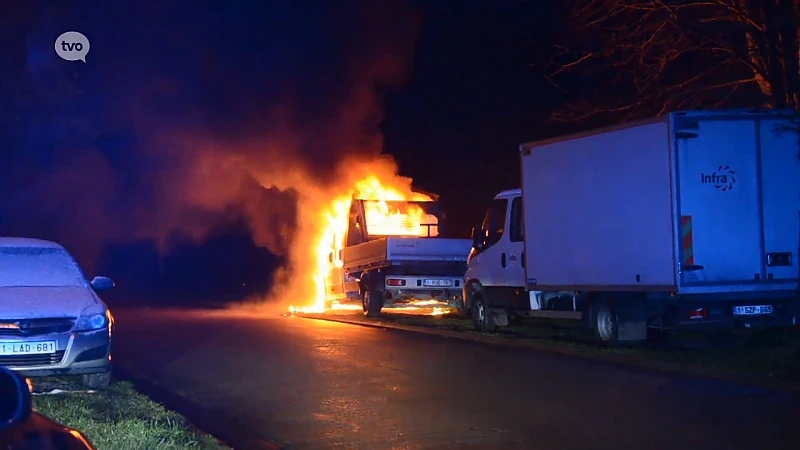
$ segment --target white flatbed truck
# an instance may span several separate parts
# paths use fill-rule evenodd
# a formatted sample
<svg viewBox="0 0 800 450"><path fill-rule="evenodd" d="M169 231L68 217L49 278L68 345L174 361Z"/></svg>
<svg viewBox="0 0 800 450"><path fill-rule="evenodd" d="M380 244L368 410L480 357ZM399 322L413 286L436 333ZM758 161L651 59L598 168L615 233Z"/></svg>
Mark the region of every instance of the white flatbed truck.
<svg viewBox="0 0 800 450"><path fill-rule="evenodd" d="M797 326L800 231L800 152L797 116L787 111L677 111L653 119L520 146L522 188L503 192L495 196L482 224L473 230L473 244L464 283L464 314L471 314L477 328L488 330L507 325L513 315L580 320L604 343L645 341L650 333L687 326L748 327Z"/></svg>
<svg viewBox="0 0 800 450"><path fill-rule="evenodd" d="M341 304L360 303L366 317L378 317L383 309L440 308L444 310L457 309L463 305L462 296L463 275L471 245L470 239L441 238L444 216L437 201L397 201L381 202L373 200L353 199L350 207L348 228L345 235L343 248L328 255L333 267L326 283L326 301L331 304L336 301ZM396 222L388 226L384 223L370 221L369 209L377 203L385 203L388 209L402 215L410 208L422 208L424 215L423 223L409 223L399 226ZM420 221L414 214L407 214L403 221Z"/></svg>

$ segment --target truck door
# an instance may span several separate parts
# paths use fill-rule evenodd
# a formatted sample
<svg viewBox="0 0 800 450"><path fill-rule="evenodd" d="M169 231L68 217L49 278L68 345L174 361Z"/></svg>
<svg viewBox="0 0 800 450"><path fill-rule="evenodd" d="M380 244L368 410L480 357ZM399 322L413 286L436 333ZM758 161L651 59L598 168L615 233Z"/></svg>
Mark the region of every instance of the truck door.
<svg viewBox="0 0 800 450"><path fill-rule="evenodd" d="M765 267L765 279L769 282L783 282L792 281L797 284L800 265L800 217L800 155L798 151L798 132L791 122L774 120L760 123L761 163L762 168L761 179L762 184L764 240L763 245L763 260Z"/></svg>
<svg viewBox="0 0 800 450"><path fill-rule="evenodd" d="M326 301L340 301L348 298L359 299L359 294L358 283L353 275L347 274L343 267L343 262L341 258L341 248L337 248L339 239L334 237L333 242L333 246L328 256L330 265L330 269L325 281L326 289ZM354 202L349 215L348 222L348 226L343 242L345 246L350 246L359 244L365 241L364 228L362 217Z"/></svg>
<svg viewBox="0 0 800 450"><path fill-rule="evenodd" d="M335 249L335 245L331 249L331 251L328 256L330 266L330 270L325 280L326 290L326 301L342 300L345 296L343 291L344 273L340 258L339 249ZM337 242L336 236L333 243Z"/></svg>
<svg viewBox="0 0 800 450"><path fill-rule="evenodd" d="M685 266L703 266L703 279L690 281L694 284L772 284L796 280L798 275L798 210L800 206L800 170L796 133L782 130L782 120L703 120L693 124L693 135L680 141L678 157L680 174L680 198L681 264Z"/></svg>
<svg viewBox="0 0 800 450"><path fill-rule="evenodd" d="M511 206L508 219L508 239L503 241L504 250L505 258L501 255L501 265L504 269L503 278L503 286L523 288L525 284L524 251L524 235L522 197L518 196L511 199Z"/></svg>
<svg viewBox="0 0 800 450"><path fill-rule="evenodd" d="M359 202L354 202L351 210L348 230L345 245L348 247L360 244L367 241L366 229L366 225L363 212L363 205ZM342 296L352 300L360 298L359 283L356 278L362 274L351 274L341 269ZM338 262L341 268L344 262L340 258Z"/></svg>
<svg viewBox="0 0 800 450"><path fill-rule="evenodd" d="M476 238L481 241L478 247L473 249L472 256L468 264L468 268L465 278L479 280L483 286L503 286L504 281L504 267L507 263L507 249L504 243L506 237L505 228L508 209L508 199L504 198L493 199L490 207L485 216L480 230L475 231L480 234Z"/></svg>

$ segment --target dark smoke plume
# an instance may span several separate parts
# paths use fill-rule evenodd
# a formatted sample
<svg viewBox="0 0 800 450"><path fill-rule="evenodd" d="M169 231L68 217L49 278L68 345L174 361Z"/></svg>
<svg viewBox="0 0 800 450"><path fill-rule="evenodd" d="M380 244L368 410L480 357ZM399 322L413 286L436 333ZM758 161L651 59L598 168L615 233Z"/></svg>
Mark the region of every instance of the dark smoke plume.
<svg viewBox="0 0 800 450"><path fill-rule="evenodd" d="M170 235L202 240L209 231L244 216L257 242L278 254L285 254L295 224L297 188L331 182L343 157L379 155L381 148L382 92L403 82L409 71L419 20L415 12L394 1L174 1L150 2L19 2L0 11L0 33L8 56L0 61L2 71L0 125L4 146L1 159L0 204L2 234L34 236L61 241L90 269L104 247L112 243L152 238L167 252ZM61 61L54 52L54 38L70 29L84 33L92 44L86 63Z"/></svg>

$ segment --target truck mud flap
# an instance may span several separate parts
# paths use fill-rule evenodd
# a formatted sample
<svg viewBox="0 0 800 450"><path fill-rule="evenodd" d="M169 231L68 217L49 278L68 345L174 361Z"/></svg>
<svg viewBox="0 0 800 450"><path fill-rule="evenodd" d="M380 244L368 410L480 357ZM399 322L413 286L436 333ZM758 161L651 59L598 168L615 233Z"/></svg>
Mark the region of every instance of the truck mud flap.
<svg viewBox="0 0 800 450"><path fill-rule="evenodd" d="M643 301L629 301L617 302L618 329L618 337L619 341L643 341L647 339L648 332L647 321L647 304Z"/></svg>
<svg viewBox="0 0 800 450"><path fill-rule="evenodd" d="M616 337L605 343L609 344L625 342L641 342L646 340L648 335L648 315L647 303L642 299L623 294L618 297L612 294L607 297L601 296L593 298L589 305L590 312L588 326L595 331L595 335L599 337L598 326L598 317L601 309L609 308L616 319Z"/></svg>

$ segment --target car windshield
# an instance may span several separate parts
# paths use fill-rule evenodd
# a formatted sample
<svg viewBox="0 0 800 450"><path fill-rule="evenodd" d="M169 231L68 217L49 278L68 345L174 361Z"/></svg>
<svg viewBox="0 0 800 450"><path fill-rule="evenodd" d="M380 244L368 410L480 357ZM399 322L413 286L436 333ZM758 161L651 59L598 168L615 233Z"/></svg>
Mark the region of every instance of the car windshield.
<svg viewBox="0 0 800 450"><path fill-rule="evenodd" d="M46 287L69 286L81 286L85 284L84 276L74 259L63 248L11 247L0 247L0 287Z"/></svg>

